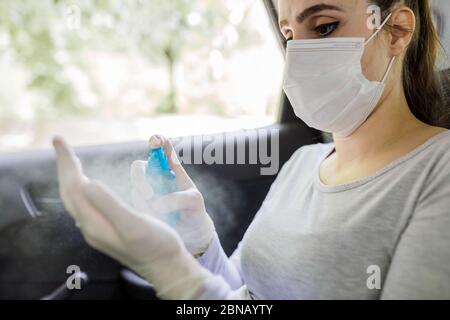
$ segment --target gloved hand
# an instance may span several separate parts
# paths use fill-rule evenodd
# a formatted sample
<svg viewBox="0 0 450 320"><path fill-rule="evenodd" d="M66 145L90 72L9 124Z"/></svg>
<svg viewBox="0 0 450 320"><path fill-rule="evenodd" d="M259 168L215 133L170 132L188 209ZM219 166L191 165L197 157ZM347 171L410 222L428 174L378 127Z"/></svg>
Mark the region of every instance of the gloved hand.
<svg viewBox="0 0 450 320"><path fill-rule="evenodd" d="M177 211L181 212L181 219L174 228L180 236L189 252L195 256L199 255L205 252L214 236L215 232L214 224L210 217L207 213L202 195L198 190L193 182L187 174L182 166L172 145L167 139L159 136L155 136L150 139L150 144L152 148L160 147L163 144L165 154L168 157L170 169L175 173L178 187L178 191L167 195L161 196L155 195L147 179L146 172L147 163L144 161L134 161L131 168L132 199L133 205L140 211L145 212L161 219L166 213Z"/></svg>
<svg viewBox="0 0 450 320"><path fill-rule="evenodd" d="M150 215L141 213L130 208L110 192L107 187L98 182L92 181L83 175L81 164L79 160L61 138L55 138L53 142L56 151L58 171L60 195L67 209L76 221L88 243L93 247L109 255L130 268L154 285L159 297L166 299L192 299L198 297L204 289L204 285L214 277L210 272L201 267L195 259L187 251L177 233L166 224Z"/></svg>

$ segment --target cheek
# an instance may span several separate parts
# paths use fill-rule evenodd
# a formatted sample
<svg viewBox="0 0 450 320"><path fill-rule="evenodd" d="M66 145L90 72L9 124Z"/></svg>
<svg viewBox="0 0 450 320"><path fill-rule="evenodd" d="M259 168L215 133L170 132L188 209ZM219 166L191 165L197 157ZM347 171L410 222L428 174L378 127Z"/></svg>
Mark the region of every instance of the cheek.
<svg viewBox="0 0 450 320"><path fill-rule="evenodd" d="M366 51L363 56L362 61L361 59L362 72L367 79L371 80L372 71L371 69L373 58L370 54L367 54L367 51Z"/></svg>
<svg viewBox="0 0 450 320"><path fill-rule="evenodd" d="M363 75L369 80L372 81L381 81L380 77L382 77L381 73L382 73L381 68L378 67L381 65L380 57L369 50L367 49L370 47L367 47L364 53L363 57L361 61Z"/></svg>

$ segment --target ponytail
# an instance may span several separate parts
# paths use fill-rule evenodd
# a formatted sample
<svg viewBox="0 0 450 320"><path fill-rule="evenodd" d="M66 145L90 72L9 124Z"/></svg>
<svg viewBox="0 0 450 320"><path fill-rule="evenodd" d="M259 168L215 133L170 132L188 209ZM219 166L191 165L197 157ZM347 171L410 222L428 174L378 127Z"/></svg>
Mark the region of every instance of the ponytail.
<svg viewBox="0 0 450 320"><path fill-rule="evenodd" d="M406 98L411 111L417 118L423 122L433 126L446 127L450 127L450 112L444 101L444 91L437 67L437 59L441 47L438 35L434 24L430 2L429 0L404 0L403 3L413 11L416 17L416 26L411 43L406 51L402 75L402 80ZM384 16L388 14L395 4L399 3L399 0L373 0L373 2L379 6ZM399 28L397 25L393 28Z"/></svg>

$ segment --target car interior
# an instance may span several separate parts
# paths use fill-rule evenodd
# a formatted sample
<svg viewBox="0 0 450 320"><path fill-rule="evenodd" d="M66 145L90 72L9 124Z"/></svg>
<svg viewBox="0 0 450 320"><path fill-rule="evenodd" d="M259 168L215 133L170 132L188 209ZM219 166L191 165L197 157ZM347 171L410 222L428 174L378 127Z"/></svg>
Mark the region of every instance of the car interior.
<svg viewBox="0 0 450 320"><path fill-rule="evenodd" d="M112 259L93 249L86 243L71 217L65 210L59 195L54 151L49 149L42 151L30 151L0 155L0 299L101 299L156 299L152 286ZM260 174L261 165L240 164L228 165L185 164L185 168L204 196L207 210L213 219L225 251L229 256L236 247L259 208L276 176L264 176ZM121 185L114 185L113 189L126 197L130 188L129 169L132 162L137 159L145 160L147 149L145 140L132 142L76 148L86 173L107 183L112 175L121 181ZM280 90L280 104L278 121L268 129L279 129L280 168L298 148L305 145L331 142L330 136L309 128L295 116L286 96ZM449 4L447 0L434 1L437 25L444 46L450 46ZM272 22L273 30L278 36L280 50L285 51L285 40L278 30L278 20L275 0L264 0L266 11ZM78 265L83 273L79 274L83 289L69 291L64 285L69 275L66 271L69 265ZM250 135L245 130L235 133L236 137L243 137L233 144L234 149L250 144L252 139L260 139L260 135ZM448 101L450 101L450 70L447 66L442 68L442 84ZM179 149L185 139L173 139L174 146ZM206 148L206 143L189 148ZM98 170L100 162L108 165Z"/></svg>

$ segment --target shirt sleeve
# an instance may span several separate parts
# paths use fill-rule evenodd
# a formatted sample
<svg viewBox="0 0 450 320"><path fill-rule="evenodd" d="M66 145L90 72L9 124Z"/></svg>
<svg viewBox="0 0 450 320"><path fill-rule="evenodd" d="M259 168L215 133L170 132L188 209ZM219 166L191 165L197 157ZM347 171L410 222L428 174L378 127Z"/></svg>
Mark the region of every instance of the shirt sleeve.
<svg viewBox="0 0 450 320"><path fill-rule="evenodd" d="M240 242L237 248L233 253L229 259L222 248L217 232L215 234L208 248L197 260L202 266L216 275L222 276L232 289L238 289L244 284L240 267Z"/></svg>
<svg viewBox="0 0 450 320"><path fill-rule="evenodd" d="M450 177L449 166L444 170L439 170L438 177L426 185L417 204L415 212L408 225L403 233L395 251L385 282L382 289L381 299L450 299Z"/></svg>
<svg viewBox="0 0 450 320"><path fill-rule="evenodd" d="M221 276L217 276L217 275L210 278L203 286L203 290L201 294L194 299L199 300L253 300L246 286L244 285L239 288L235 290L231 289L227 282Z"/></svg>

